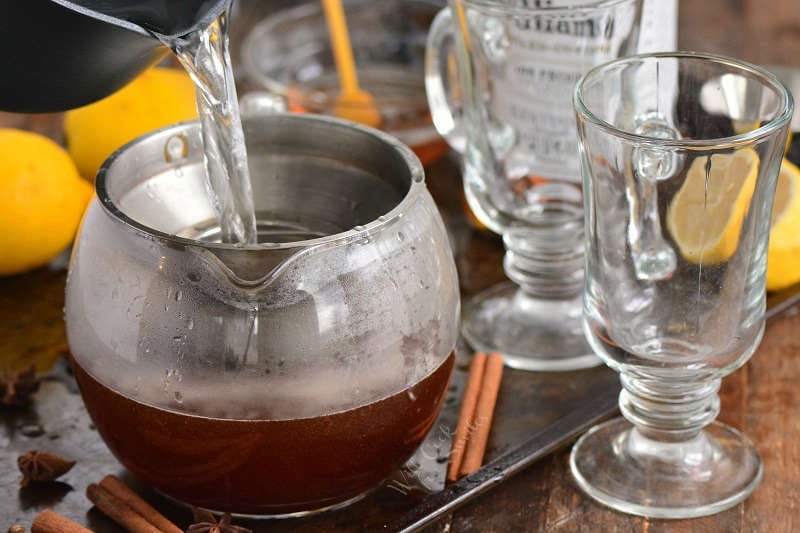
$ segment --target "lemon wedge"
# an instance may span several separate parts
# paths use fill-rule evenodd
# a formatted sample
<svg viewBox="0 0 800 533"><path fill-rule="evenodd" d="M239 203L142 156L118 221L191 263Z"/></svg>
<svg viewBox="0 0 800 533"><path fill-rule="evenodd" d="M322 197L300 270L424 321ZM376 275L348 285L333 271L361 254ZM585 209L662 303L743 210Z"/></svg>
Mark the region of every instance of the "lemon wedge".
<svg viewBox="0 0 800 533"><path fill-rule="evenodd" d="M774 202L768 254L767 281L767 291L773 291L782 289L800 281L800 169L785 158L783 159Z"/></svg>
<svg viewBox="0 0 800 533"><path fill-rule="evenodd" d="M758 170L759 157L755 151L749 148L739 150L729 154L714 154L710 156L703 156L695 158L688 171L683 185L673 198L667 213L667 227L685 260L696 264L718 264L730 259L737 249L742 223L755 187Z"/></svg>

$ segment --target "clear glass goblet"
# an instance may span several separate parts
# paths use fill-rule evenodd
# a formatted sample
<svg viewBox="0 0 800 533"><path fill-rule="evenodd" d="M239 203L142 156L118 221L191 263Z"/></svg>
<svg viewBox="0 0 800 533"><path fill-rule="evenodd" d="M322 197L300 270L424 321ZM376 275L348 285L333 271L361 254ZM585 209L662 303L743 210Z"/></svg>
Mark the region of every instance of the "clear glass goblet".
<svg viewBox="0 0 800 533"><path fill-rule="evenodd" d="M793 104L791 95L771 73L732 58L689 53L627 57L592 69L577 85L574 95L581 149L586 219L586 282L584 298L584 327L587 339L606 364L621 374L620 407L623 417L592 428L573 446L570 467L579 485L599 502L627 513L664 518L681 518L713 514L741 502L757 487L762 475L762 462L753 444L737 430L714 421L719 411L720 379L745 363L757 348L764 330L766 256L772 203Z"/></svg>
<svg viewBox="0 0 800 533"><path fill-rule="evenodd" d="M508 366L532 370L568 370L601 364L582 335L583 227L577 142L570 96L575 81L593 66L636 51L642 0L557 0L539 3L520 0L450 0L448 9L441 11L432 24L428 38L426 65L426 89L435 127L463 157L464 190L471 209L485 226L502 236L506 250L504 270L511 283L503 283L475 296L464 310L462 333L475 350L501 352Z"/></svg>

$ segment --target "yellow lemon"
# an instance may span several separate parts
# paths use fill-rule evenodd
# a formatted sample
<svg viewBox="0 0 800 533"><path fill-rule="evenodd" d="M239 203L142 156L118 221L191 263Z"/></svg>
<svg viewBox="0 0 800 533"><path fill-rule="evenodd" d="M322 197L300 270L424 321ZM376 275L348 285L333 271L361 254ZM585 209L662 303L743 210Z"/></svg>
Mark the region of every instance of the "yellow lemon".
<svg viewBox="0 0 800 533"><path fill-rule="evenodd" d="M767 284L767 290L771 291L783 289L800 281L800 169L784 158L778 181L772 216L772 223L768 253Z"/></svg>
<svg viewBox="0 0 800 533"><path fill-rule="evenodd" d="M756 184L759 158L753 149L742 149L730 154L716 154L709 156L696 157L688 170L684 183L671 201L667 215L667 227L685 259L692 263L715 264L728 260L736 250L743 220Z"/></svg>
<svg viewBox="0 0 800 533"><path fill-rule="evenodd" d="M173 123L197 117L194 85L186 72L176 69L155 67L146 71L125 87L108 97L84 107L69 111L65 114L64 131L68 149L82 175L91 181L104 160L119 147L145 133Z"/></svg>
<svg viewBox="0 0 800 533"><path fill-rule="evenodd" d="M11 129L0 129L0 275L17 274L46 264L71 243L92 190L91 185L80 176L74 163L64 149L46 137L26 131Z"/></svg>

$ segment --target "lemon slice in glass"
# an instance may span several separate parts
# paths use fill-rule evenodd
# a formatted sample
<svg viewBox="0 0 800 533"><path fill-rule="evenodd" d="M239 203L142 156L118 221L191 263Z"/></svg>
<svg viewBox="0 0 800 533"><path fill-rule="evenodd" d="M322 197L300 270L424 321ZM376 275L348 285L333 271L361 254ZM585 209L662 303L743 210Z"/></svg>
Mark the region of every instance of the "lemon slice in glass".
<svg viewBox="0 0 800 533"><path fill-rule="evenodd" d="M755 187L758 170L759 156L754 150L747 148L728 154L715 154L710 157L704 156L695 158L687 173L685 181L670 203L667 214L667 228L686 261L697 264L717 264L728 260L737 249L742 223Z"/></svg>
<svg viewBox="0 0 800 533"><path fill-rule="evenodd" d="M767 290L771 291L783 289L800 281L800 169L785 158L783 159L776 192L772 216L772 224L769 243L767 277Z"/></svg>

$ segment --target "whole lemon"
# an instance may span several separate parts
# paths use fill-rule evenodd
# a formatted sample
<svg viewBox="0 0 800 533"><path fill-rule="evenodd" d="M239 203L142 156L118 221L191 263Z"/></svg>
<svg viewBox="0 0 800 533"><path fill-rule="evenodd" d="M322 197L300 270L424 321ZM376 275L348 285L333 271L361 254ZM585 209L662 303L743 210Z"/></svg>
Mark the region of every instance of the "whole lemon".
<svg viewBox="0 0 800 533"><path fill-rule="evenodd" d="M186 72L178 69L155 67L144 72L129 84L113 94L95 103L65 113L64 130L68 150L82 175L91 181L105 159L121 146L150 131L178 122L192 119L197 117L194 85Z"/></svg>
<svg viewBox="0 0 800 533"><path fill-rule="evenodd" d="M92 191L91 185L80 176L75 165L66 151L53 141L41 135L16 129L0 129L0 276L17 274L46 264L71 243Z"/></svg>
<svg viewBox="0 0 800 533"><path fill-rule="evenodd" d="M772 216L768 255L766 286L768 291L775 291L783 289L800 282L800 169L784 157L778 179Z"/></svg>

